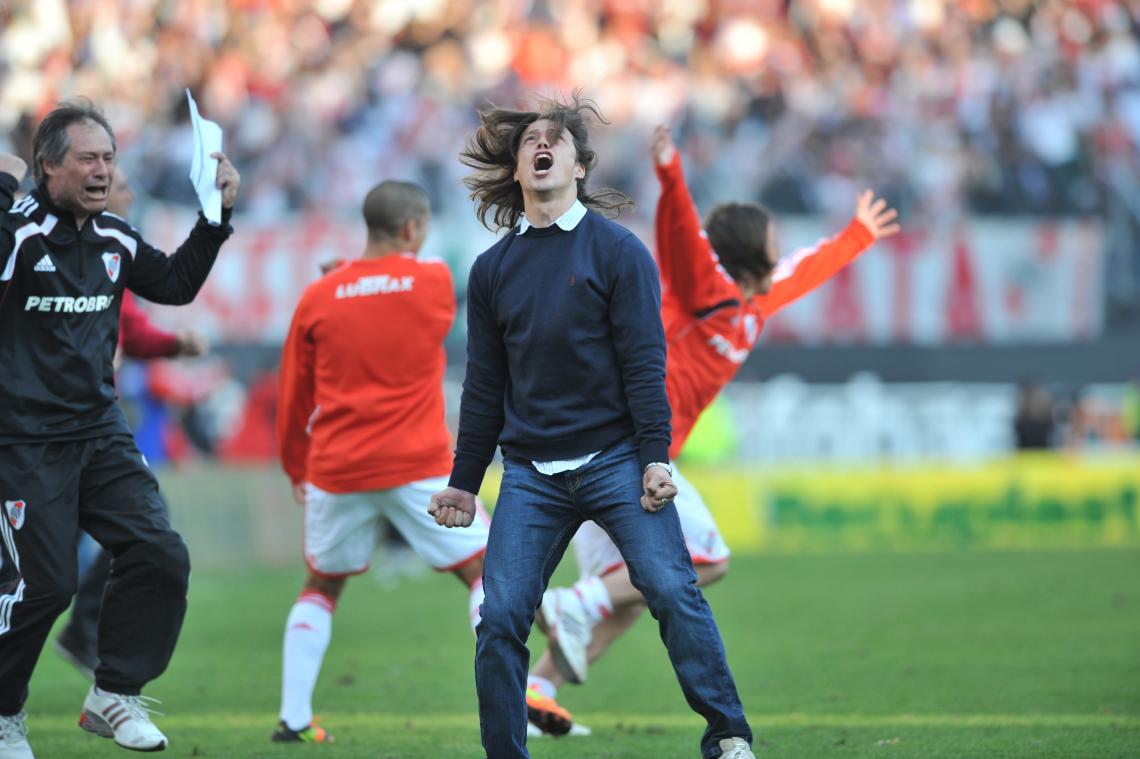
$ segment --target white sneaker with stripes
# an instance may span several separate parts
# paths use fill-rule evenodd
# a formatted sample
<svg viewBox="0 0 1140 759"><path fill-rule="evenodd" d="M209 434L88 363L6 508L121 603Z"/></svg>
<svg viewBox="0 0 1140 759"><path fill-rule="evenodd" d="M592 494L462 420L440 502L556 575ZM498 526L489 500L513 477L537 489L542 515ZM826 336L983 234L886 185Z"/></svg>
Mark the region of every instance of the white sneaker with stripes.
<svg viewBox="0 0 1140 759"><path fill-rule="evenodd" d="M167 737L151 722L150 713L158 713L147 706L158 701L147 697L116 694L100 690L93 685L87 695L79 722L81 728L107 738L113 738L118 745L137 751L163 751L167 745Z"/></svg>
<svg viewBox="0 0 1140 759"><path fill-rule="evenodd" d="M561 675L571 683L580 684L586 680L588 669L587 648L591 639L591 629L585 609L581 600L573 588L556 588L545 591L536 614L536 621L541 631L547 635L549 647L555 664Z"/></svg>
<svg viewBox="0 0 1140 759"><path fill-rule="evenodd" d="M27 733L25 722L26 714L22 712L11 716L0 716L0 759L35 759L26 737Z"/></svg>

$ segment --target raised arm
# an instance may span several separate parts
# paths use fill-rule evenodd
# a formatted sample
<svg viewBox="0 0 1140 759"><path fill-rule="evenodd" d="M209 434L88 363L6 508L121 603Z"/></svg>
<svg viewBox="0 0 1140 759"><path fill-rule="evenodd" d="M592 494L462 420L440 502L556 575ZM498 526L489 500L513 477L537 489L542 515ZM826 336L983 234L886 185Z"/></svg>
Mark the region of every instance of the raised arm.
<svg viewBox="0 0 1140 759"><path fill-rule="evenodd" d="M216 184L222 191L222 223L216 226L208 223L202 215L186 240L171 257L147 244L132 228L128 233L118 229L103 230L99 233L122 239L130 251L133 259L127 286L145 299L164 304L182 305L192 301L205 281L221 246L233 231L229 223L240 185L240 175L223 153L213 153L213 157L219 161Z"/></svg>
<svg viewBox="0 0 1140 759"><path fill-rule="evenodd" d="M110 236L115 235L128 240L125 244L132 259L126 286L144 299L167 305L183 305L193 301L207 277L222 245L232 232L228 211L223 211L223 225L211 226L202 215L184 243L170 256L147 243L137 232L117 229L102 219L95 219L98 233Z"/></svg>
<svg viewBox="0 0 1140 759"><path fill-rule="evenodd" d="M879 239L896 234L901 228L896 222L897 210L888 207L885 200L876 198L871 190L865 190L857 196L855 216L844 230L834 237L823 241L813 248L802 249L778 262L772 276L772 285L768 292L754 296L753 302L765 317L769 317L785 306L806 294L828 280Z"/></svg>
<svg viewBox="0 0 1140 759"><path fill-rule="evenodd" d="M654 132L651 149L656 174L661 186L655 221L657 257L662 283L689 313L697 313L730 300L740 298L740 293L732 279L721 265L702 228L701 221L686 184L679 155L665 126L658 126Z"/></svg>

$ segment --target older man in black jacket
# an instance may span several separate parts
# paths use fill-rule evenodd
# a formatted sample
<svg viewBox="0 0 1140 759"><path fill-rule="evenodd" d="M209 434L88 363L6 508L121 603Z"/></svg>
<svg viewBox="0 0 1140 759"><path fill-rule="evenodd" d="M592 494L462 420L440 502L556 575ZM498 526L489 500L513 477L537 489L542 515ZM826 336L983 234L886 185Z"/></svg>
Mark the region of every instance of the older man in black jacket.
<svg viewBox="0 0 1140 759"><path fill-rule="evenodd" d="M112 362L117 342L121 298L125 287L154 302L183 305L194 299L231 229L228 223L241 177L222 153L215 154L224 207L221 226L200 219L178 251L170 257L146 243L126 221L105 211L115 163L116 145L109 123L91 103L82 101L61 104L44 118L33 140L34 191L13 204L14 193L25 169L18 157L0 156L0 402L0 529L5 559L17 568L19 580L0 595L0 757L32 757L21 711L35 665L55 618L67 608L76 586L75 534L82 527L114 555L114 565L101 612L97 677L85 701L79 726L135 750L162 750L167 739L151 721L139 694L143 686L166 670L185 615L190 556L160 505L157 483L138 450L115 397Z"/></svg>

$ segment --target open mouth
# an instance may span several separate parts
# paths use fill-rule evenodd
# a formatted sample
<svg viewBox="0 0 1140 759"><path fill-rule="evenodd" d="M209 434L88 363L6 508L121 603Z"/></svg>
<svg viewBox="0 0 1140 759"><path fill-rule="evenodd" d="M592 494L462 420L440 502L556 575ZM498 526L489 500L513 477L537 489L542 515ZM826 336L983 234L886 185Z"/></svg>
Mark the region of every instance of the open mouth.
<svg viewBox="0 0 1140 759"><path fill-rule="evenodd" d="M549 172L553 166L553 157L551 153L544 151L536 154L534 160L534 169L536 174L543 175Z"/></svg>
<svg viewBox="0 0 1140 759"><path fill-rule="evenodd" d="M108 195L109 185L89 185L84 188L85 195L95 200L106 200Z"/></svg>

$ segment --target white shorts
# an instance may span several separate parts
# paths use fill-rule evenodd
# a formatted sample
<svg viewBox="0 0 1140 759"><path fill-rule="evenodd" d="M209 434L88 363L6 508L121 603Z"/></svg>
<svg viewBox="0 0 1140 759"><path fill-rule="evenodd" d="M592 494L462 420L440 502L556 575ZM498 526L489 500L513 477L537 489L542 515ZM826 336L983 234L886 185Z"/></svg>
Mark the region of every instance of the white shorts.
<svg viewBox="0 0 1140 759"><path fill-rule="evenodd" d="M312 572L326 576L346 576L367 571L379 537L382 518L389 520L418 555L439 571L450 571L483 553L487 543L489 519L481 504L473 524L466 528L447 528L436 524L427 511L431 495L447 486L447 477L433 477L390 489L341 494L328 493L311 484L307 485L306 497L304 543L305 561Z"/></svg>
<svg viewBox="0 0 1140 759"><path fill-rule="evenodd" d="M672 479L679 490L675 502L685 541L694 564L714 564L727 561L730 552L711 514L697 490L674 468ZM572 542L582 576L600 576L613 571L624 564L621 554L606 532L593 521L582 524Z"/></svg>

